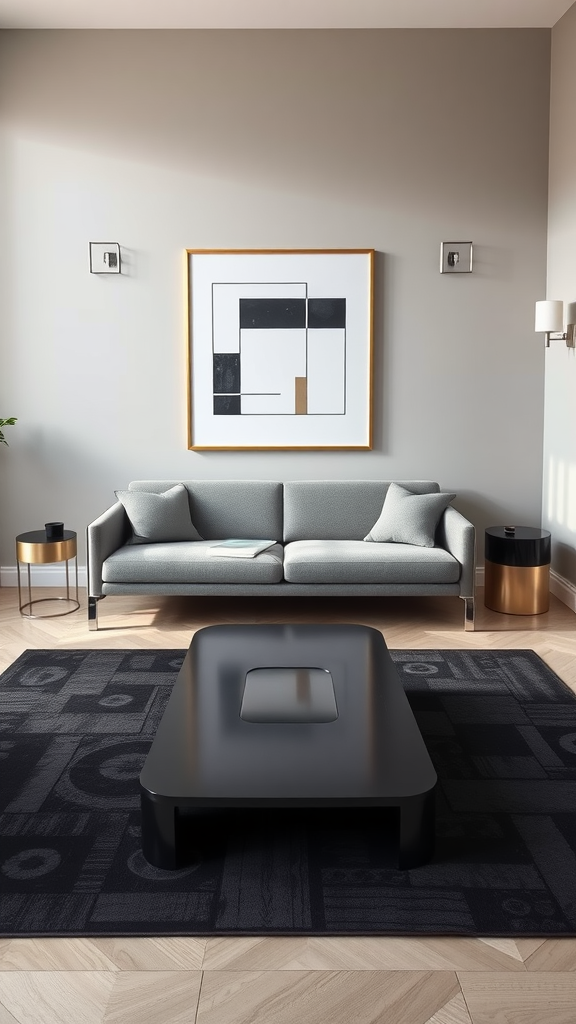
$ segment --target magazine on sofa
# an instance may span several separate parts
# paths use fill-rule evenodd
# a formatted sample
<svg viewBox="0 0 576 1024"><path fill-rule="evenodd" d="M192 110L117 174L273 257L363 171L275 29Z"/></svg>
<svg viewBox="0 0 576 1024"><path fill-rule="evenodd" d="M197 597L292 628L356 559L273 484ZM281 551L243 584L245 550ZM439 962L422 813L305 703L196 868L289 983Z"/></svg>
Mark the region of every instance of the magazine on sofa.
<svg viewBox="0 0 576 1024"><path fill-rule="evenodd" d="M276 540L265 540L243 539L232 538L217 542L208 549L208 554L214 556L253 557L275 544Z"/></svg>

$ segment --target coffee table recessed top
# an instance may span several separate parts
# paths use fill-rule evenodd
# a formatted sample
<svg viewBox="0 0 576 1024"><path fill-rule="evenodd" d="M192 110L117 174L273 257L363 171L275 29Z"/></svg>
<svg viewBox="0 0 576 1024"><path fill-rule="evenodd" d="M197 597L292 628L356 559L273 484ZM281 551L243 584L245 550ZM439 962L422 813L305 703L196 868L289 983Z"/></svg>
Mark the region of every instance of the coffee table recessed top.
<svg viewBox="0 0 576 1024"><path fill-rule="evenodd" d="M140 777L143 818L143 849L148 860L163 867L177 867L177 807L400 806L400 863L407 868L430 857L433 837L433 794L437 777L381 632L368 627L352 625L225 625L202 628L195 634Z"/></svg>

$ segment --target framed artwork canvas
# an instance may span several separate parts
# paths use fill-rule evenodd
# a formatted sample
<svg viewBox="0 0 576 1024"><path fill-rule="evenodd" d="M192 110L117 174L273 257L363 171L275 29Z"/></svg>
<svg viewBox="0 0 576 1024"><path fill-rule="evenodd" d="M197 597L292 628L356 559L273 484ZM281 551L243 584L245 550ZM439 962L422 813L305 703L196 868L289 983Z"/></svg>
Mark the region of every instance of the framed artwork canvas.
<svg viewBox="0 0 576 1024"><path fill-rule="evenodd" d="M371 449L374 250L190 250L186 250L188 285L188 403L189 445L190 450L245 449Z"/></svg>

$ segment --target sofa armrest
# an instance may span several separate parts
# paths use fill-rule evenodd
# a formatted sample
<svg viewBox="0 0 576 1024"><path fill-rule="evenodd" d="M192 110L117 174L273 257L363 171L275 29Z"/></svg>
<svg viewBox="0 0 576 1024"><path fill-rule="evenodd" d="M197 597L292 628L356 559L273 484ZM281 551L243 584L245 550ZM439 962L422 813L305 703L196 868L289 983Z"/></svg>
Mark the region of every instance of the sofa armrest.
<svg viewBox="0 0 576 1024"><path fill-rule="evenodd" d="M102 597L102 566L107 557L123 545L130 535L131 527L123 505L118 501L87 527L87 543L88 597Z"/></svg>
<svg viewBox="0 0 576 1024"><path fill-rule="evenodd" d="M475 526L451 506L448 506L440 522L437 533L437 540L461 565L460 589L462 597L473 597L475 592Z"/></svg>

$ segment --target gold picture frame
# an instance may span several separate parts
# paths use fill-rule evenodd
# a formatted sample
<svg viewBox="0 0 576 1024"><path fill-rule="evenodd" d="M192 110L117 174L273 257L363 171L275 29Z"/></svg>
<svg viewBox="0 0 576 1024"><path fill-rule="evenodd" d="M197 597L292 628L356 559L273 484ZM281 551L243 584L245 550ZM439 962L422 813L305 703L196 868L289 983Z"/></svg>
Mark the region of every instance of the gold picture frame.
<svg viewBox="0 0 576 1024"><path fill-rule="evenodd" d="M226 250L186 249L187 298L187 351L188 449L193 450L368 450L372 448L372 408L374 249L314 249Z"/></svg>

